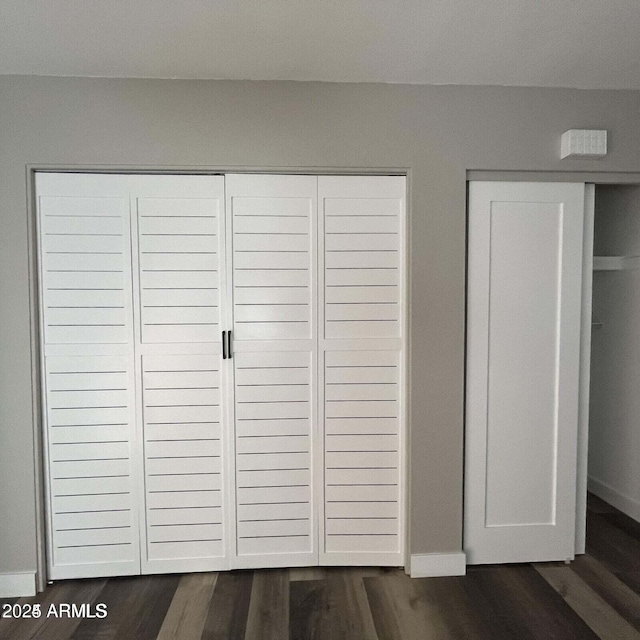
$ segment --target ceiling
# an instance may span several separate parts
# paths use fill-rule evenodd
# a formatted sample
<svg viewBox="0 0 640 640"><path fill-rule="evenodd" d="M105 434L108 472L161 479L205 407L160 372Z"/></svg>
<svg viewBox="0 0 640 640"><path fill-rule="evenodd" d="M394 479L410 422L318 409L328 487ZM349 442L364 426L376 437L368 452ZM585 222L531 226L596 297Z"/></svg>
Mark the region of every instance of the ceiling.
<svg viewBox="0 0 640 640"><path fill-rule="evenodd" d="M0 0L0 74L169 78L194 78L443 84L504 85L640 89L640 1L633 0Z"/></svg>

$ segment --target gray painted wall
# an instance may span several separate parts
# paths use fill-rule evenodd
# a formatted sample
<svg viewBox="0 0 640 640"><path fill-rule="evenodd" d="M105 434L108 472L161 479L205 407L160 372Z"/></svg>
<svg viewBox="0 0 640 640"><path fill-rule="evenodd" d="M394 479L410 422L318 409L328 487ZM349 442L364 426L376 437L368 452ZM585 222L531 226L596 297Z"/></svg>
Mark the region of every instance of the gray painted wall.
<svg viewBox="0 0 640 640"><path fill-rule="evenodd" d="M416 553L456 551L462 547L462 508L466 170L507 170L640 171L640 93L543 89L307 83L89 79L0 77L0 211L3 223L0 238L0 430L0 573L31 570L36 564L27 241L26 164L139 166L407 167L411 169L411 357L411 552ZM605 160L558 160L559 137L566 128L608 128L611 152Z"/></svg>

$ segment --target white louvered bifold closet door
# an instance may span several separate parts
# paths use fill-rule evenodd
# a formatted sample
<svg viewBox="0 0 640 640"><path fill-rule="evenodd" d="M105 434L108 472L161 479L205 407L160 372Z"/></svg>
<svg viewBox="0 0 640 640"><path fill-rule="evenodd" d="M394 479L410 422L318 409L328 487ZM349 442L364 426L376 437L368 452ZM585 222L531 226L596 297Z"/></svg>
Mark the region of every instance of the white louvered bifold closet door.
<svg viewBox="0 0 640 640"><path fill-rule="evenodd" d="M220 176L135 176L131 189L131 205L134 233L134 267L136 274L136 347L139 391L138 419L143 431L144 453L145 508L141 522L142 573L152 573L220 570L228 567L227 517L227 471L224 454L226 426L225 399L229 393L228 378L222 366L221 337L225 315L224 254L224 178Z"/></svg>
<svg viewBox="0 0 640 640"><path fill-rule="evenodd" d="M226 190L228 222L233 249L229 256L233 295L233 314L232 361L235 380L235 440L236 518L234 566L238 568L310 565L318 563L314 489L316 481L313 443L316 421L316 248L317 177L310 176L226 175Z"/></svg>
<svg viewBox="0 0 640 640"><path fill-rule="evenodd" d="M45 456L48 515L48 578L55 579L137 574L140 570L138 523L139 502L136 461L135 400L129 204L126 180L116 176L39 173L36 177L40 283Z"/></svg>
<svg viewBox="0 0 640 640"><path fill-rule="evenodd" d="M320 420L323 430L324 500L322 506L320 564L369 565L402 565L404 549L403 505L404 481L403 435L406 409L404 405L405 281L405 201L406 181L404 177L319 176L318 192L320 248L319 252L320 328L319 352Z"/></svg>
<svg viewBox="0 0 640 640"><path fill-rule="evenodd" d="M405 306L405 177L272 175L116 175L38 173L36 178L41 306L42 360L50 579L324 564L403 565Z"/></svg>

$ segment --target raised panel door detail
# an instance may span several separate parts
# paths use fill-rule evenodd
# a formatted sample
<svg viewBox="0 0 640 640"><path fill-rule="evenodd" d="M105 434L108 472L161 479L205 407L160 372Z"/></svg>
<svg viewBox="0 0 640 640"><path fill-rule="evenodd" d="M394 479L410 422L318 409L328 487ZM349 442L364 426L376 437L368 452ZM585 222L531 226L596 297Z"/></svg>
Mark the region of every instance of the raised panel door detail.
<svg viewBox="0 0 640 640"><path fill-rule="evenodd" d="M557 396L559 377L559 361L562 233L563 213L561 203L514 203L492 202L490 215L491 249L489 308L489 349L487 439L491 444L487 451L486 503L486 526L538 524L555 524L557 423Z"/></svg>

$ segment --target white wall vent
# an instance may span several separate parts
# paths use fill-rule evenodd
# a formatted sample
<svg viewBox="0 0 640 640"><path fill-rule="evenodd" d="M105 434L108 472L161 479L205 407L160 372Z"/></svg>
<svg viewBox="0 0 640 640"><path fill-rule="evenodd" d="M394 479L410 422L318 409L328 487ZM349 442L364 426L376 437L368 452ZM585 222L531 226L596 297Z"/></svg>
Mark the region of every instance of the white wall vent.
<svg viewBox="0 0 640 640"><path fill-rule="evenodd" d="M600 130L571 129L562 134L561 141L561 158L572 157L587 157L596 158L605 156L607 153L607 130Z"/></svg>

